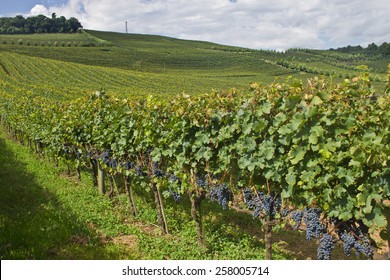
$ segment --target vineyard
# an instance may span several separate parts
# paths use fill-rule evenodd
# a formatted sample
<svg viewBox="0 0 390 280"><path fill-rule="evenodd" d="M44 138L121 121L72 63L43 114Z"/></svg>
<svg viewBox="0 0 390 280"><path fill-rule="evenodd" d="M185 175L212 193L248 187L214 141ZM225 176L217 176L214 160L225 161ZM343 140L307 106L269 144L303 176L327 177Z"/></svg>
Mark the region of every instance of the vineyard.
<svg viewBox="0 0 390 280"><path fill-rule="evenodd" d="M39 156L57 166L65 166L68 174L75 173L80 181L84 175L92 178L91 184L101 193L113 199L120 197L125 198L127 219L136 222L145 210L139 200L151 198L157 223L162 233L168 236L178 230L176 215L185 208L199 249L213 253L214 236L211 241L206 226L213 226L208 217L229 215L233 212L243 213L256 223L263 236L266 259L273 259L273 242L275 231L291 230L304 231L306 240L316 240L316 255L318 259L331 259L336 245L341 244L346 258L355 254L360 258L373 258L375 249L385 246L389 239L390 210L389 173L390 141L389 124L390 110L390 68L387 76L381 69L354 68L350 79L344 79L342 70L332 69L341 72L339 84L324 77L311 77L306 84L296 77L306 77L305 66L291 77L265 85L252 82L249 87L201 92L214 85L222 89L256 79L255 67L269 67L273 72L263 74L274 79L277 72L285 76L293 63L278 63L277 54L270 52L258 52L229 47L223 48L212 45L207 51L219 56L235 54L221 66L198 60L200 53L192 53L193 65L208 67L204 72L184 65L183 75L179 70L180 54L174 64L164 56L167 73L156 71L156 65L149 65L147 69L125 69L87 63L82 64L48 57L36 57L38 50L32 50L30 55L23 54L25 45L15 50L0 53L0 74L2 78L0 90L0 119L5 130ZM240 59L253 61L245 66L247 75L235 75L233 71L243 73L232 66ZM208 44L195 43L202 54ZM111 34L101 34L102 40L112 41ZM112 47L113 51L125 42L118 41ZM298 50L294 54L310 52ZM312 57L307 64L317 61ZM253 64L254 56L259 66ZM186 82L180 82L185 74Z"/></svg>

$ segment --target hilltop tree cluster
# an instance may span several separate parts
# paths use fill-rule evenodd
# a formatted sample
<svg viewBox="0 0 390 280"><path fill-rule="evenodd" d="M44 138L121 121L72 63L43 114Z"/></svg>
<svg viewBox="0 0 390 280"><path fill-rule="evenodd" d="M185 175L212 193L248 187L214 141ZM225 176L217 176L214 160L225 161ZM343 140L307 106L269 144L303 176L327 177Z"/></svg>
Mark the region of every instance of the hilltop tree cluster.
<svg viewBox="0 0 390 280"><path fill-rule="evenodd" d="M17 15L16 17L6 17L0 18L0 34L22 34L45 33L73 33L77 32L79 28L82 28L82 26L78 19L72 17L67 19L63 16L58 17L54 12L51 17L51 18L41 15L25 18L21 15Z"/></svg>
<svg viewBox="0 0 390 280"><path fill-rule="evenodd" d="M348 45L347 47L338 48L334 50L345 53L356 54L376 55L385 56L390 56L390 43L385 42L379 46L374 43L369 44L365 49L361 46L352 46ZM330 49L333 50L335 49Z"/></svg>

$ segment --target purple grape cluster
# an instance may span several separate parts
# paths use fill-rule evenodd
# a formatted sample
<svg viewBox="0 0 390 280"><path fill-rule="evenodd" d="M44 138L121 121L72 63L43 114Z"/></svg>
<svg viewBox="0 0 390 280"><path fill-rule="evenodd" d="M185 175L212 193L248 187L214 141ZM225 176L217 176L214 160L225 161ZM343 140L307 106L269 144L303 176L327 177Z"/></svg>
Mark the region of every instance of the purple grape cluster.
<svg viewBox="0 0 390 280"><path fill-rule="evenodd" d="M180 186L182 182L180 178L173 174L171 174L166 177L169 177L169 182L172 184L178 185ZM179 203L181 200L181 196L175 191L171 188L169 188L169 192L170 196L174 199L175 202Z"/></svg>
<svg viewBox="0 0 390 280"><path fill-rule="evenodd" d="M300 227L304 214L304 212L302 211L296 210L291 213L291 217L294 222L295 223L293 227L294 229L298 229Z"/></svg>
<svg viewBox="0 0 390 280"><path fill-rule="evenodd" d="M344 252L347 256L351 256L352 249L355 249L356 255L358 256L361 254L367 257L371 258L373 255L373 251L367 239L363 238L360 239L355 237L352 233L348 233L344 231L340 234L339 235L340 239L344 242Z"/></svg>
<svg viewBox="0 0 390 280"><path fill-rule="evenodd" d="M317 258L320 260L330 260L330 257L333 250L335 246L334 242L335 242L333 238L330 234L327 233L326 232L320 240L320 243L318 248L317 249Z"/></svg>
<svg viewBox="0 0 390 280"><path fill-rule="evenodd" d="M372 258L373 256L373 251L371 246L370 245L369 241L367 239L363 239L363 240L356 241L354 245L355 250L357 255L361 254L365 256L365 257Z"/></svg>
<svg viewBox="0 0 390 280"><path fill-rule="evenodd" d="M354 248L355 242L355 237L351 234L344 231L339 235L340 239L344 242L344 252L346 256L350 256L351 254L352 249Z"/></svg>
<svg viewBox="0 0 390 280"><path fill-rule="evenodd" d="M225 184L217 184L210 188L209 196L211 201L217 201L222 207L225 211L227 209L228 203L232 197L232 195L227 185Z"/></svg>
<svg viewBox="0 0 390 280"><path fill-rule="evenodd" d="M200 188L204 188L204 189L208 187L207 179L206 176L203 178L202 178L199 176L197 176L196 183L197 187Z"/></svg>
<svg viewBox="0 0 390 280"><path fill-rule="evenodd" d="M318 238L320 237L322 233L324 233L326 226L321 222L320 218L321 214L321 210L317 208L305 208L304 213L304 221L306 225L306 239L311 241L313 237Z"/></svg>
<svg viewBox="0 0 390 280"><path fill-rule="evenodd" d="M248 209L252 210L257 207L256 206L256 205L254 201L252 196L252 192L250 188L245 188L243 192L244 194L244 198L247 205Z"/></svg>
<svg viewBox="0 0 390 280"><path fill-rule="evenodd" d="M82 155L79 148L78 147L74 145L72 146L65 144L63 146L64 153L67 158L71 155L75 156L78 160L80 160Z"/></svg>
<svg viewBox="0 0 390 280"><path fill-rule="evenodd" d="M254 211L253 215L255 218L259 217L262 213L267 216L274 218L277 213L281 211L281 205L282 203L281 198L272 194L265 194L262 192L258 192L255 194L252 193L251 189L247 188L244 191L244 197L248 208Z"/></svg>
<svg viewBox="0 0 390 280"><path fill-rule="evenodd" d="M124 166L125 166L125 169L128 170L133 169L135 165L134 162L128 161L127 161Z"/></svg>
<svg viewBox="0 0 390 280"><path fill-rule="evenodd" d="M71 149L70 148L68 145L64 144L63 147L65 154L68 158L69 154L69 153Z"/></svg>
<svg viewBox="0 0 390 280"><path fill-rule="evenodd" d="M283 218L287 217L290 213L290 210L287 208L283 208L281 212L281 214Z"/></svg>
<svg viewBox="0 0 390 280"><path fill-rule="evenodd" d="M100 154L100 158L104 164L108 166L110 163L111 151L108 147L104 152Z"/></svg>
<svg viewBox="0 0 390 280"><path fill-rule="evenodd" d="M116 169L118 165L118 161L112 157L111 149L109 148L108 148L102 153L101 153L100 157L103 163L108 167L114 169Z"/></svg>
<svg viewBox="0 0 390 280"><path fill-rule="evenodd" d="M178 193L174 191L170 188L169 189L169 193L172 198L173 198L175 202L179 203L181 201L181 197Z"/></svg>
<svg viewBox="0 0 390 280"><path fill-rule="evenodd" d="M141 167L140 166L136 166L135 168L135 172L137 176L144 177L148 176L147 175L147 173L143 171Z"/></svg>
<svg viewBox="0 0 390 280"><path fill-rule="evenodd" d="M344 244L344 253L348 256L350 256L353 249L354 249L357 256L361 254L368 258L372 258L373 254L373 250L367 237L369 230L367 226L361 221L352 220L346 221L341 221L337 219L333 219L333 224L338 225L337 233L340 239Z"/></svg>
<svg viewBox="0 0 390 280"><path fill-rule="evenodd" d="M170 174L169 177L170 182L174 183L178 183L176 184L181 185L182 182L180 178L173 174Z"/></svg>
<svg viewBox="0 0 390 280"><path fill-rule="evenodd" d="M160 169L158 168L158 164L157 162L153 162L153 176L156 178L160 178L164 177L164 172Z"/></svg>

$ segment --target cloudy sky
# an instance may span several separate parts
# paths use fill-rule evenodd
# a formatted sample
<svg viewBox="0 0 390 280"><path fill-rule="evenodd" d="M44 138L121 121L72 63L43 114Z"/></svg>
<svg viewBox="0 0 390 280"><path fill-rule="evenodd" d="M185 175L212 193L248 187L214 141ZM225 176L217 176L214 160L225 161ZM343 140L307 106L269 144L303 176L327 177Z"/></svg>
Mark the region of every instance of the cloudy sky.
<svg viewBox="0 0 390 280"><path fill-rule="evenodd" d="M224 44L261 49L272 49L281 50L294 47L300 47L324 49L350 45L360 45L365 46L369 43L374 42L380 44L385 41L390 42L390 0L230 0L0 0L0 16L13 16L19 14L26 16L41 14L50 15L54 12L58 15L71 16L78 18L86 29L90 29L125 32L125 21L127 21L129 33L159 34L178 38L210 41Z"/></svg>

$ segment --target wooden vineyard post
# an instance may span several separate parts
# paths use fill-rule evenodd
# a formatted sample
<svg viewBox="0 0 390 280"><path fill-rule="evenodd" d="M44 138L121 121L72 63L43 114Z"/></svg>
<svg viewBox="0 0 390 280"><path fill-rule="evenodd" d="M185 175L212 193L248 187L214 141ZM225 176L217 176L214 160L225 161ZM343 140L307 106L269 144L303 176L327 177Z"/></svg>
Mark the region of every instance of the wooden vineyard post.
<svg viewBox="0 0 390 280"><path fill-rule="evenodd" d="M100 194L104 194L105 192L105 185L104 181L105 177L105 173L101 166L100 162L98 160L98 190Z"/></svg>
<svg viewBox="0 0 390 280"><path fill-rule="evenodd" d="M389 249L388 256L387 256L390 261L390 200L385 200L383 203L385 214L387 222L387 226L386 230L387 236L388 247ZM390 63L389 65L389 70L390 68Z"/></svg>
<svg viewBox="0 0 390 280"><path fill-rule="evenodd" d="M390 260L390 209L389 206L386 210L387 226L387 239L389 251L388 254L388 260Z"/></svg>
<svg viewBox="0 0 390 280"><path fill-rule="evenodd" d="M125 180L125 188L127 196L130 209L130 212L134 217L137 216L135 201L133 195L132 188L130 182L130 177L128 176L124 176Z"/></svg>
<svg viewBox="0 0 390 280"><path fill-rule="evenodd" d="M265 259L268 260L272 260L272 228L273 224L271 219L269 216L265 221L264 225L265 239L265 246L266 252Z"/></svg>

